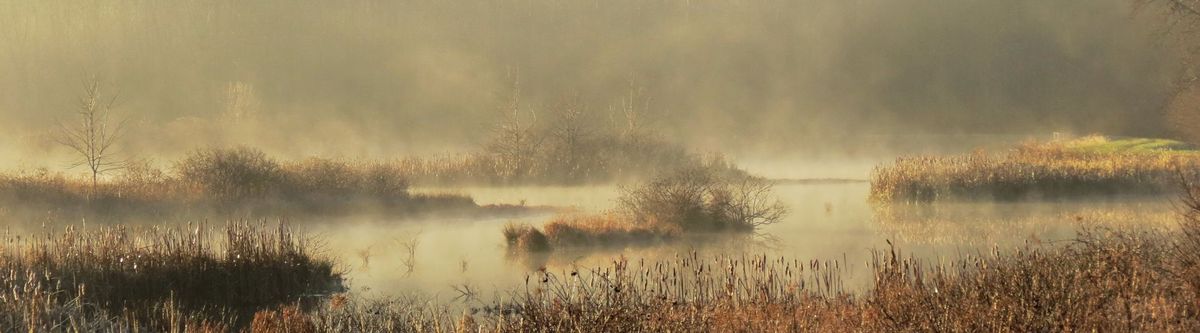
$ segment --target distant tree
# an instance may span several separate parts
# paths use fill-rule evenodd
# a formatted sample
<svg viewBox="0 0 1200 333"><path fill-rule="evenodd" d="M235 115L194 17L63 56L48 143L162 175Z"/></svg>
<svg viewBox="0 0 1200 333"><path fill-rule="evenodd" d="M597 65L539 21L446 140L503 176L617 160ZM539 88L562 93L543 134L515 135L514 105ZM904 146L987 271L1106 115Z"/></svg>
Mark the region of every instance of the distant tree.
<svg viewBox="0 0 1200 333"><path fill-rule="evenodd" d="M118 121L114 124L110 124L110 114L116 100L116 95L107 98L103 97L100 81L93 76L85 82L83 94L79 97L78 108L75 113L75 121L72 125L64 122L59 122L60 132L56 139L59 144L69 148L76 154L79 159L71 163L70 168L86 166L91 174L91 191L94 195L98 185L98 178L104 173L124 168L124 162L117 159L117 155L114 147L123 132L125 121Z"/></svg>
<svg viewBox="0 0 1200 333"><path fill-rule="evenodd" d="M591 172L593 167L599 167L598 163L604 163L603 159L597 156L600 152L592 146L592 139L595 129L586 117L585 110L582 103L576 98L571 98L561 103L555 110L555 118L547 133L550 146L545 160L551 162L551 172L569 182L576 182L581 181Z"/></svg>
<svg viewBox="0 0 1200 333"><path fill-rule="evenodd" d="M1176 80L1174 89L1165 108L1167 125L1179 138L1194 142L1200 142L1200 65L1200 13L1200 0L1134 0L1138 10L1150 12L1162 21L1161 37L1171 46L1181 52L1182 68Z"/></svg>
<svg viewBox="0 0 1200 333"><path fill-rule="evenodd" d="M1179 90L1172 95L1166 107L1166 119L1170 130L1179 138L1189 142L1196 143L1200 142L1200 86L1191 85Z"/></svg>
<svg viewBox="0 0 1200 333"><path fill-rule="evenodd" d="M504 178L510 180L529 172L533 165L533 157L537 150L538 141L532 129L536 119L536 113L530 112L527 120L522 117L519 89L507 106L499 110L499 117L493 129L492 137L486 148L489 153L494 157L498 174Z"/></svg>

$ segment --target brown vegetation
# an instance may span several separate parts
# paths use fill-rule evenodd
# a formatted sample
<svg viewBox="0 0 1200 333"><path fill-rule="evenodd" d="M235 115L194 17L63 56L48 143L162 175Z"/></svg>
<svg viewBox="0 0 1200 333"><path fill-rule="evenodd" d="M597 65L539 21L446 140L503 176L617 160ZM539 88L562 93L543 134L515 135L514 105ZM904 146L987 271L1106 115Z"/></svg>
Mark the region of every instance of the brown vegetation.
<svg viewBox="0 0 1200 333"><path fill-rule="evenodd" d="M380 331L431 331L465 327L493 332L662 332L752 331L757 332L847 331L889 332L930 331L1192 331L1200 328L1200 305L1194 301L1200 296L1194 248L1197 225L1187 221L1184 233L1162 234L1105 230L1082 231L1074 242L1064 245L1030 245L1009 251L997 251L940 264L908 259L896 249L878 252L871 263L874 281L866 292L846 291L842 285L845 262L805 262L759 256L702 258L694 254L661 261L617 260L607 267L559 272L539 271L529 277L525 290L516 294L513 303L485 307L468 320L402 302L369 308L381 312L348 312L346 305L324 307L297 323L318 322L318 331L341 331L367 328Z"/></svg>
<svg viewBox="0 0 1200 333"><path fill-rule="evenodd" d="M0 285L5 293L0 298L0 327L16 331L111 330L115 327L139 327L157 331L205 321L220 322L235 320L237 315L296 301L305 296L340 290L340 274L334 270L333 262L316 256L308 243L282 224L274 227L230 224L222 228L191 226L184 228L156 228L106 227L94 230L67 229L61 233L27 236L7 235L0 259Z"/></svg>
<svg viewBox="0 0 1200 333"><path fill-rule="evenodd" d="M780 221L787 211L786 207L772 195L772 182L719 168L702 167L675 170L636 187L623 189L617 209L599 214L561 214L544 224L541 231L531 226L510 226L503 231L511 249L520 252L530 249L518 242L527 234L544 235L549 246L535 248L543 251L551 247L584 247L641 243L673 239L685 234L733 232L744 233L753 231L760 226Z"/></svg>
<svg viewBox="0 0 1200 333"><path fill-rule="evenodd" d="M1077 197L1115 195L1154 195L1173 194L1177 188L1178 170L1193 170L1200 165L1200 154L1183 153L1107 152L1075 150L1058 143L1030 143L998 154L980 150L970 154L950 156L923 156L898 158L893 164L876 168L872 175L871 200L884 203L917 203L959 199L1007 201L1029 199L1061 199Z"/></svg>
<svg viewBox="0 0 1200 333"><path fill-rule="evenodd" d="M697 253L659 261L618 259L606 267L553 272L542 270L531 275L524 290L515 292L512 301L476 309L466 316L423 301L410 299L368 300L337 295L310 311L290 303L259 311L246 329L254 332L449 331L528 332L577 331L601 332L706 331L1190 331L1199 329L1200 261L1194 260L1200 226L1194 218L1186 218L1179 233L1153 233L1107 230L1083 230L1072 243L1061 245L1029 245L1009 251L999 251L940 264L908 259L896 249L878 252L872 262L873 284L864 292L849 291L843 287L845 263L834 261L799 261L758 256L701 258ZM92 308L85 293L76 298L64 297L52 311L37 310L36 298L4 298L5 315L25 320L13 327L46 327L51 319L85 320L78 316ZM175 321L184 327L231 331L239 326L227 317L199 315L177 309L144 315L159 322ZM126 317L105 317L110 328L130 323ZM10 287L18 296L31 290ZM1185 201L1189 206L1200 208L1194 198ZM68 321L63 327L82 327Z"/></svg>
<svg viewBox="0 0 1200 333"><path fill-rule="evenodd" d="M460 196L414 194L409 192L407 177L399 166L385 163L348 161L313 158L292 162L277 162L259 151L247 148L200 150L175 163L171 170L166 171L146 165L132 165L123 175L102 183L92 192L86 181L43 170L0 176L0 203L9 214L23 213L25 219L41 219L45 213L69 220L83 218L114 220L133 218L165 219L178 216L193 217L215 214L238 217L295 216L299 217L378 213L396 215L410 214L438 209L468 209L477 207L470 198Z"/></svg>
<svg viewBox="0 0 1200 333"><path fill-rule="evenodd" d="M1198 241L1192 237L1166 238L1162 235L1100 231L1081 233L1075 243L1062 247L1030 246L1011 252L998 252L941 265L906 259L895 250L879 253L874 262L874 286L864 294L845 293L838 288L840 278L836 263L801 263L765 258L703 260L685 258L672 262L650 264L617 262L610 268L588 273L547 274L533 280L515 318L500 323L504 331L719 331L955 331L1188 331L1200 328L1197 286L1192 283L1196 266L1179 251Z"/></svg>

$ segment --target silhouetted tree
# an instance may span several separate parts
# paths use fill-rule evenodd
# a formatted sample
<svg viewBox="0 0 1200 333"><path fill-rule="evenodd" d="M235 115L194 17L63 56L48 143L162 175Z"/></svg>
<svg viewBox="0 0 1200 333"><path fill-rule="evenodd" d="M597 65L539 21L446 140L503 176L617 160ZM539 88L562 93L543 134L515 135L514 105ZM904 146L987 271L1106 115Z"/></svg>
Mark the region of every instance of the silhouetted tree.
<svg viewBox="0 0 1200 333"><path fill-rule="evenodd" d="M77 123L69 124L60 122L60 134L55 140L60 144L71 149L78 156L78 160L72 163L71 168L86 166L91 174L91 190L94 195L98 184L98 177L107 172L117 170L124 166L124 162L116 158L116 153L114 146L123 132L125 121L118 121L114 124L110 124L110 112L116 100L115 96L104 99L100 82L97 78L93 77L85 81L83 94L79 99L79 104L75 116Z"/></svg>

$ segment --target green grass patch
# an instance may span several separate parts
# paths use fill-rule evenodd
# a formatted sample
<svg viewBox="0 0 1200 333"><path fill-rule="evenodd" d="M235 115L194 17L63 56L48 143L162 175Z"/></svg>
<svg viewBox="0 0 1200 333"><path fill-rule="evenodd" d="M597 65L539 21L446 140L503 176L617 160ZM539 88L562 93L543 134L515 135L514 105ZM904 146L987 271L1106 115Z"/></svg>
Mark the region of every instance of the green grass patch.
<svg viewBox="0 0 1200 333"><path fill-rule="evenodd" d="M1065 149L1078 152L1103 153L1184 153L1191 154L1200 153L1195 145L1179 141L1159 138L1130 138L1118 137L1091 136L1069 141L1062 143Z"/></svg>

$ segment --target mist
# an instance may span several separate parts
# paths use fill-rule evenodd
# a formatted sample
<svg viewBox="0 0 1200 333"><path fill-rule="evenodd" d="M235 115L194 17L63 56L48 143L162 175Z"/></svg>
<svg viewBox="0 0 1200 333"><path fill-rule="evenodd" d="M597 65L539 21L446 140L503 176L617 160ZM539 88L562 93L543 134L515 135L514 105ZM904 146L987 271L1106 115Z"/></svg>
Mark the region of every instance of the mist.
<svg viewBox="0 0 1200 333"><path fill-rule="evenodd" d="M84 78L98 76L117 100L115 113L131 119L122 147L130 154L168 159L200 147L249 145L276 155L378 157L437 154L475 149L486 139L500 109L516 100L532 114L548 115L566 99L576 100L600 121L614 121L613 110L630 103L646 106L655 129L664 136L695 149L741 156L848 157L940 146L957 147L1054 132L1150 135L1165 131L1157 116L1176 70L1171 53L1155 43L1153 18L1136 15L1126 0L1072 1L835 1L831 0L753 1L664 0L652 1L226 1L4 1L0 5L0 151L11 163L41 165L59 149L49 140L58 122L71 115Z"/></svg>

